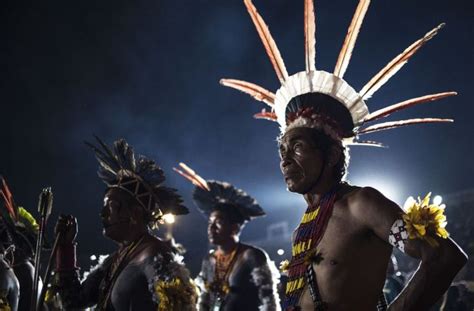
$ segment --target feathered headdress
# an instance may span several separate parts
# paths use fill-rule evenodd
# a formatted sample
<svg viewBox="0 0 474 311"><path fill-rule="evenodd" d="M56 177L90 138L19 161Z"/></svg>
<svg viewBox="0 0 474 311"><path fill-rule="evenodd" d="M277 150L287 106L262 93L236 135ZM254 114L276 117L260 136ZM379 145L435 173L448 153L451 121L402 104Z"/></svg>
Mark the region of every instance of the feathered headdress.
<svg viewBox="0 0 474 311"><path fill-rule="evenodd" d="M0 190L0 199L3 205L0 209L0 215L6 230L12 239L12 241L18 248L18 242L25 245L31 253L34 253L36 241L39 230L39 226L35 219L27 210L20 206L17 206L13 198L13 196L7 184L6 180L2 177L0 177L1 181Z"/></svg>
<svg viewBox="0 0 474 311"><path fill-rule="evenodd" d="M238 213L243 221L248 221L256 217L265 215L265 213L256 200L243 191L235 187L229 183L211 180L205 180L184 163L178 163L181 169L173 168L176 172L193 183L196 186L193 193L193 198L200 212L207 216L208 216L220 206L225 206L225 208L231 208Z"/></svg>
<svg viewBox="0 0 474 311"><path fill-rule="evenodd" d="M407 48L384 67L358 92L342 78L348 66L364 18L369 6L370 0L360 0L349 28L341 50L333 73L317 70L315 66L315 33L316 27L313 0L305 0L304 20L305 52L306 70L289 77L283 60L266 24L257 11L251 0L243 0L246 6L272 64L281 83L281 87L273 93L255 84L239 80L229 79L221 79L221 84L241 91L250 95L255 99L263 102L270 106L270 111L263 110L253 116L257 118L275 121L279 123L282 134L293 127L308 127L320 129L328 135L335 139L340 140L345 144L354 144L380 146L380 143L357 141L358 136L369 133L413 124L424 123L452 122L452 119L429 118L418 118L389 122L384 122L365 127L366 123L385 117L394 112L416 105L456 95L456 92L446 92L422 96L404 101L370 113L365 103L376 91L401 69L414 54L442 28L444 24L437 26Z"/></svg>
<svg viewBox="0 0 474 311"><path fill-rule="evenodd" d="M163 185L165 178L164 173L160 167L152 160L140 155L136 158L132 147L123 139L118 140L114 142L113 149L109 148L103 141L96 137L99 147L87 142L85 143L92 148L99 163L98 175L109 188L119 188L125 191L134 197L143 208L151 213L155 223L161 219L162 215L170 213L176 215L188 214L189 210L183 206L183 202L176 190Z"/></svg>

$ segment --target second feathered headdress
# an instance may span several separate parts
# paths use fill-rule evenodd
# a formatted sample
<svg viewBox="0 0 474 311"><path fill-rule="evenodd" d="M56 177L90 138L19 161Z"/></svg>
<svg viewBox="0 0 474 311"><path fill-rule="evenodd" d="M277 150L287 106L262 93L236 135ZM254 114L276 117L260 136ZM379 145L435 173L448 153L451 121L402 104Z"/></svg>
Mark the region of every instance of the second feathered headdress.
<svg viewBox="0 0 474 311"><path fill-rule="evenodd" d="M193 198L200 212L207 216L208 216L220 206L225 206L225 208L232 208L240 217L244 221L248 221L256 217L263 216L266 214L265 213L256 200L242 190L235 187L229 183L225 182L204 179L184 163L179 163L180 169L173 168L176 172L193 183L196 186L193 193Z"/></svg>
<svg viewBox="0 0 474 311"><path fill-rule="evenodd" d="M99 163L98 175L109 188L119 188L125 191L134 197L146 210L150 212L155 222L161 220L162 215L170 213L176 215L186 214L190 211L183 204L182 199L175 189L167 187L163 185L165 178L163 170L152 160L140 155L136 158L133 148L122 138L114 142L113 149L109 148L103 141L96 137L99 146L86 142L87 145L92 148Z"/></svg>
<svg viewBox="0 0 474 311"><path fill-rule="evenodd" d="M267 90L255 84L244 81L231 79L220 79L222 85L234 88L250 95L255 99L263 102L270 106L271 111L263 110L255 115L256 118L274 121L279 123L282 134L293 127L310 127L319 129L335 139L347 144L372 145L379 146L379 143L358 141L359 136L369 133L413 124L424 123L452 122L452 119L429 118L418 118L389 122L384 122L366 127L367 123L387 116L394 112L419 104L429 102L450 96L456 95L456 92L445 92L427 95L407 100L370 113L365 101L402 68L405 63L428 41L435 36L444 24L437 26L407 48L384 67L358 92L342 78L348 66L362 22L370 4L370 0L360 0L349 28L341 50L333 73L316 69L315 62L316 51L315 46L316 41L315 34L316 27L313 0L305 0L304 20L305 54L306 70L289 76L282 58L275 42L270 33L269 29L253 4L251 0L243 0L246 6L272 64L281 83L281 87L274 93Z"/></svg>

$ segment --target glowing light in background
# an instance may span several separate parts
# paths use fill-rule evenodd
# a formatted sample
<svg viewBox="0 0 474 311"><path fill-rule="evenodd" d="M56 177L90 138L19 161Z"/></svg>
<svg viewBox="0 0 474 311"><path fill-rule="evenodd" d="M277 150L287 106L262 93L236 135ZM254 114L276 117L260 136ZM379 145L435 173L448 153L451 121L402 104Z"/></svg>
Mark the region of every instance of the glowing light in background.
<svg viewBox="0 0 474 311"><path fill-rule="evenodd" d="M164 216L162 217L165 222L165 223L169 224L173 224L175 221L175 216L172 214L164 214L166 215L162 215Z"/></svg>
<svg viewBox="0 0 474 311"><path fill-rule="evenodd" d="M412 196L409 196L406 200L403 206L403 208L406 212L409 208L409 207L413 205L416 201Z"/></svg>
<svg viewBox="0 0 474 311"><path fill-rule="evenodd" d="M91 255L90 258L91 261L95 261L97 259L96 255Z"/></svg>
<svg viewBox="0 0 474 311"><path fill-rule="evenodd" d="M433 199L433 204L438 205L440 205L441 204L443 200L442 196L438 195L436 195Z"/></svg>
<svg viewBox="0 0 474 311"><path fill-rule="evenodd" d="M278 249L277 252L277 254L281 256L284 255L285 251L282 249Z"/></svg>
<svg viewBox="0 0 474 311"><path fill-rule="evenodd" d="M368 176L358 176L350 179L354 184L358 186L367 186L372 187L376 189L381 192L384 196L398 204L401 204L404 200L402 192L396 180L393 176L386 176L372 174Z"/></svg>

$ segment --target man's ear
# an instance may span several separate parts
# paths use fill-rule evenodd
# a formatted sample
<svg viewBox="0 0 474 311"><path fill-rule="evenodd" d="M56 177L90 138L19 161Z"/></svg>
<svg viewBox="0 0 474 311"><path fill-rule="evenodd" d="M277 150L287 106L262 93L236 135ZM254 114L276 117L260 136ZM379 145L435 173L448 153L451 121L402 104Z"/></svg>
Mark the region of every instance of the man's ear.
<svg viewBox="0 0 474 311"><path fill-rule="evenodd" d="M332 145L329 150L328 159L328 166L333 167L338 163L341 157L342 153L342 149L341 147L336 145Z"/></svg>
<svg viewBox="0 0 474 311"><path fill-rule="evenodd" d="M234 224L232 224L232 232L233 234L238 236L240 233L241 229L241 225L236 223Z"/></svg>
<svg viewBox="0 0 474 311"><path fill-rule="evenodd" d="M137 204L134 204L131 210L130 220L132 224L136 224L140 221L145 221L145 217L146 213L144 209L141 205Z"/></svg>

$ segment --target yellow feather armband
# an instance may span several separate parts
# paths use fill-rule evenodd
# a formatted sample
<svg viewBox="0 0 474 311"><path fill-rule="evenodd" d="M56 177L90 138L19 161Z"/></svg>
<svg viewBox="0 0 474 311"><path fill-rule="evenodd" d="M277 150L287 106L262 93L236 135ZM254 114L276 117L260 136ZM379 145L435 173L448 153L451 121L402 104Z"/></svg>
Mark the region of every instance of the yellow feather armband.
<svg viewBox="0 0 474 311"><path fill-rule="evenodd" d="M445 239L448 238L449 234L445 228L447 224L447 217L444 215L445 205L443 204L430 203L431 193L428 193L422 201L418 196L418 202L411 198L411 203L406 204L408 207L406 213L403 217L408 235L409 239L422 239L428 242L432 246L438 246L438 242L432 237L437 236Z"/></svg>
<svg viewBox="0 0 474 311"><path fill-rule="evenodd" d="M434 237L438 236L446 239L449 235L445 228L447 223L444 213L445 206L444 204L434 203L430 204L430 199L431 193L428 193L422 201L419 197L417 202L411 196L405 204L406 214L402 215L402 218L395 221L391 228L389 236L389 243L403 252L404 253L405 241L409 239L421 239L426 241L430 246L434 247L438 246L438 243Z"/></svg>
<svg viewBox="0 0 474 311"><path fill-rule="evenodd" d="M189 279L189 285L188 282L184 282L179 278L176 277L169 280L159 280L155 283L154 287L156 295L158 298L159 304L158 311L179 310L187 310L186 307L196 303L196 289L193 281Z"/></svg>

